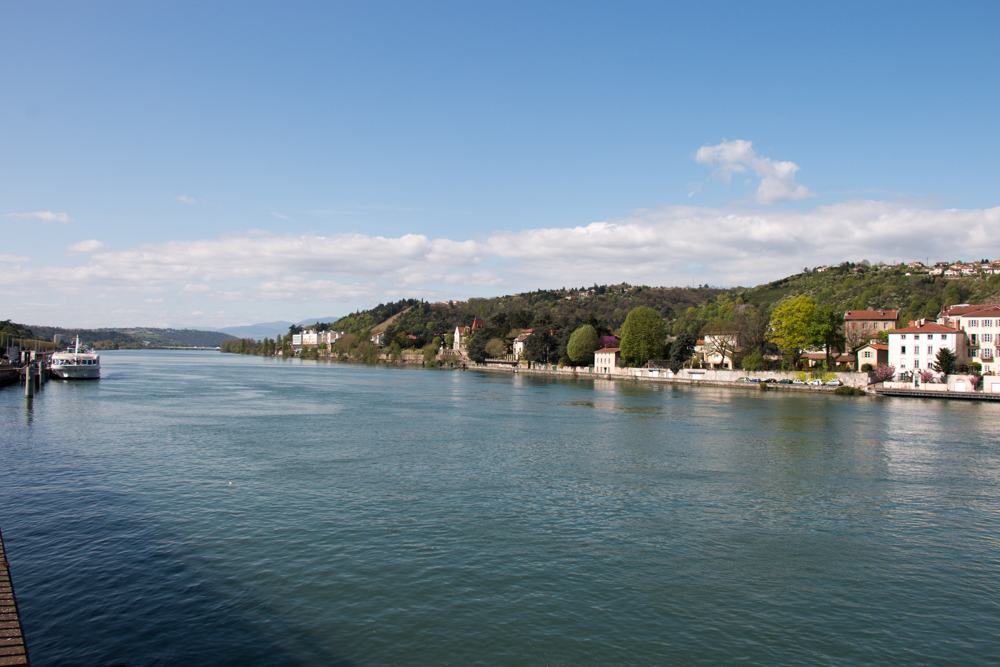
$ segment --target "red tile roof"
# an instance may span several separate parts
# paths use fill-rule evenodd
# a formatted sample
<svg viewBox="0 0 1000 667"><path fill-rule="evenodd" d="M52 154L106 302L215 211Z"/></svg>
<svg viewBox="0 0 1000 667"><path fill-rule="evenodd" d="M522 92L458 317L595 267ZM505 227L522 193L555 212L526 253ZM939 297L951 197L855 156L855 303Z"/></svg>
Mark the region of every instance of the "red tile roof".
<svg viewBox="0 0 1000 667"><path fill-rule="evenodd" d="M596 351L595 354L600 353L620 352L620 348L603 348Z"/></svg>
<svg viewBox="0 0 1000 667"><path fill-rule="evenodd" d="M845 312L845 320L860 320L891 321L898 321L899 311L895 310L855 310Z"/></svg>
<svg viewBox="0 0 1000 667"><path fill-rule="evenodd" d="M895 330L889 333L889 335L893 335L903 333L955 333L959 331L959 329L942 325L935 323L927 323L917 326L913 326Z"/></svg>

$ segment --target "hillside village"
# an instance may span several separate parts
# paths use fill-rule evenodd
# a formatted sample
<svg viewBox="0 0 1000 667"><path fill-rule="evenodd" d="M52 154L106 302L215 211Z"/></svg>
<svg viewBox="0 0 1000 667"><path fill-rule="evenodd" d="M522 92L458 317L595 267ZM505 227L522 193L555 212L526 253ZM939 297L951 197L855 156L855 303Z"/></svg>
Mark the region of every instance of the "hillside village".
<svg viewBox="0 0 1000 667"><path fill-rule="evenodd" d="M972 262L909 263L890 266L846 262L836 266L821 266L754 288L656 288L624 284L522 293L498 298L431 303L409 299L353 314L335 323L295 331L275 341L232 341L223 345L225 350L258 353L364 360L370 362L480 365L486 367L571 369L612 375L633 373L625 369L653 368L675 373L683 371L867 373L873 381L921 386L948 386L948 375L969 376L965 384L986 389L997 370L997 344L1000 332L1000 260ZM662 329L659 340L642 354L631 352L627 320L637 310L655 318Z"/></svg>

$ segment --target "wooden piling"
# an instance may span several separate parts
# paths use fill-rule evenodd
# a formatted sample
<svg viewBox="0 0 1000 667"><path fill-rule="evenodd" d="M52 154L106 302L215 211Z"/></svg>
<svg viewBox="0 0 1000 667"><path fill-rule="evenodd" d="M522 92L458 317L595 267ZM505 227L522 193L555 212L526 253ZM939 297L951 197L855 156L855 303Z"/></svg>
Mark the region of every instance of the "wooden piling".
<svg viewBox="0 0 1000 667"><path fill-rule="evenodd" d="M11 665L30 665L26 643L17 605L1 533L0 534L0 667L5 667Z"/></svg>
<svg viewBox="0 0 1000 667"><path fill-rule="evenodd" d="M25 398L29 400L33 398L34 392L34 382L32 370L32 366L30 364L25 367Z"/></svg>

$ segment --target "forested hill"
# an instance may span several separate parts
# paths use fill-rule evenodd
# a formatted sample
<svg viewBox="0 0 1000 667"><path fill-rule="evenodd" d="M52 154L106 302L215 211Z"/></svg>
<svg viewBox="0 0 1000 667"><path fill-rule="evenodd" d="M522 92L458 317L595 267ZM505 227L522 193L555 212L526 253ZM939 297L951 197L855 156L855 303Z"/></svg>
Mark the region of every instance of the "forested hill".
<svg viewBox="0 0 1000 667"><path fill-rule="evenodd" d="M846 263L820 271L808 271L752 288L735 288L720 295L703 307L690 309L669 325L674 334L684 331L698 333L707 323L732 320L748 310L769 310L786 297L808 296L819 306L828 306L841 314L848 310L885 309L900 310L900 324L923 317L936 318L942 306L960 303L1000 303L1000 275L977 277L949 278L914 272L904 265L888 266L870 266L866 263Z"/></svg>
<svg viewBox="0 0 1000 667"><path fill-rule="evenodd" d="M137 328L119 329L104 328L100 329L69 329L56 327L31 325L30 330L40 339L51 341L55 334L62 334L65 342L78 336L82 342L100 349L158 347L217 347L225 340L232 340L236 338L226 333L184 329Z"/></svg>
<svg viewBox="0 0 1000 667"><path fill-rule="evenodd" d="M673 288L638 286L619 284L574 289L542 290L494 298L473 298L463 302L431 303L413 299L406 299L352 314L332 324L330 328L357 334L374 329L393 316L397 316L390 326L395 331L403 331L429 340L434 336L453 332L457 326L469 326L476 317L482 318L493 326L504 330L572 324L594 320L603 331L613 332L619 329L629 311L639 306L649 306L671 321L689 309L703 306L728 291L711 287Z"/></svg>

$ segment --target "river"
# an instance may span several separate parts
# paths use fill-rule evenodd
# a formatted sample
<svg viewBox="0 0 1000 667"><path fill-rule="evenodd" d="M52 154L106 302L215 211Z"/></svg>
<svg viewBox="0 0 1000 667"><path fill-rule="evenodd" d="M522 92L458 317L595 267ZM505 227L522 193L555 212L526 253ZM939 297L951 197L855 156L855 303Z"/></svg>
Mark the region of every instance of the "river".
<svg viewBox="0 0 1000 667"><path fill-rule="evenodd" d="M206 352L120 351L103 353L99 382L50 382L28 408L18 387L0 389L0 519L33 665L334 665L997 665L1000 655L1000 404L876 398L522 377L498 374L274 360Z"/></svg>

